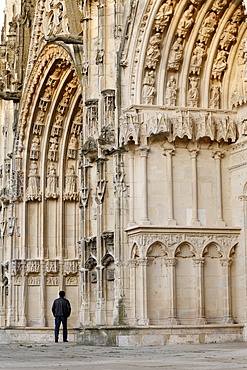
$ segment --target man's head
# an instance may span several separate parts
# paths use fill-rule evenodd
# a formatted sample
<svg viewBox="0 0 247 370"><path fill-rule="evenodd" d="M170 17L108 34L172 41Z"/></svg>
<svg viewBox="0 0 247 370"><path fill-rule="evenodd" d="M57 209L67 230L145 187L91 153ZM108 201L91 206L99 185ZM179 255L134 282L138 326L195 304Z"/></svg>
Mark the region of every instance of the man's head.
<svg viewBox="0 0 247 370"><path fill-rule="evenodd" d="M60 297L64 298L65 296L65 292L64 291L60 291L59 294Z"/></svg>

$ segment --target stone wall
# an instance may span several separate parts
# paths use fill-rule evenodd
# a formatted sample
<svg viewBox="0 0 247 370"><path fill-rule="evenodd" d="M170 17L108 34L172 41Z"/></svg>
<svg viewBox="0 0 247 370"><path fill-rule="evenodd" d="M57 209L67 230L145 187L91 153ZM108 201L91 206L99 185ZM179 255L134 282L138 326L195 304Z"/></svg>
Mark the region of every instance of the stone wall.
<svg viewBox="0 0 247 370"><path fill-rule="evenodd" d="M115 338L116 344L132 343L133 333L120 340L122 327L131 328L141 336L145 327L145 339L133 339L142 343L182 343L177 332L167 333L174 326L187 342L196 324L195 340L204 342L238 339L246 321L246 229L246 162L246 52L244 42L247 32L242 1L162 1L147 0L114 2L105 0L77 2L68 0L49 2L40 0L35 3L15 1L15 7L7 6L1 49L0 134L0 259L2 270L0 277L0 325L22 330L52 328L51 304L62 288L73 306L69 325L78 329L78 342L99 343L93 331L98 326L112 328L105 334ZM166 328L154 338L150 326ZM82 338L85 325L87 330L88 341ZM218 329L221 334L215 337L213 331Z"/></svg>

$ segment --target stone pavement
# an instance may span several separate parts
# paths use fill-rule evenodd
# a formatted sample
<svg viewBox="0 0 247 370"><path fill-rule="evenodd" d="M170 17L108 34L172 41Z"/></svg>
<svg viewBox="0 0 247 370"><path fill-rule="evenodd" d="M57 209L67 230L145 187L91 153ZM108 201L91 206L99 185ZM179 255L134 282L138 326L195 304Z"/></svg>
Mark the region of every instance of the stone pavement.
<svg viewBox="0 0 247 370"><path fill-rule="evenodd" d="M133 370L164 369L171 369L188 370L186 369L219 370L247 369L247 343L235 343L192 345L169 345L161 347L95 347L84 346L73 343L19 344L6 344L0 345L0 369L39 369L52 370L56 369L63 370L94 370L98 369L105 370L122 370L126 369Z"/></svg>

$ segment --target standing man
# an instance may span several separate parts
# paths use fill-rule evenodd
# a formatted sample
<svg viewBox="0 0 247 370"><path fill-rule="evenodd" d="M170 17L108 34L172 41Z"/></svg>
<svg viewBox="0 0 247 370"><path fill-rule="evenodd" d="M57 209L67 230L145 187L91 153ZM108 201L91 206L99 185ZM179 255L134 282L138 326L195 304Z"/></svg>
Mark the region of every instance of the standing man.
<svg viewBox="0 0 247 370"><path fill-rule="evenodd" d="M69 300L65 299L65 292L60 290L59 294L59 298L55 299L52 306L52 311L53 315L55 318L55 342L58 342L60 323L61 325L61 321L63 325L63 342L68 342L67 337L67 318L70 316L71 312L71 308Z"/></svg>

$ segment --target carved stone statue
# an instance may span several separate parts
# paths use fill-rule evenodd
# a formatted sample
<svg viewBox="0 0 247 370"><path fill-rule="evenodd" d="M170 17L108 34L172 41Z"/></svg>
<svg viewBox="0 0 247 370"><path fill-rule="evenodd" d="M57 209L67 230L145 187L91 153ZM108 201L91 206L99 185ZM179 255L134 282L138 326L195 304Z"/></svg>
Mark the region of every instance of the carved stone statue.
<svg viewBox="0 0 247 370"><path fill-rule="evenodd" d="M45 112L47 109L48 105L51 100L52 95L53 93L53 89L51 85L48 85L45 90L45 91L43 95L40 99L39 108Z"/></svg>
<svg viewBox="0 0 247 370"><path fill-rule="evenodd" d="M81 133L82 129L82 111L83 110L79 109L74 118L71 132L76 135L79 135Z"/></svg>
<svg viewBox="0 0 247 370"><path fill-rule="evenodd" d="M228 52L224 50L219 50L216 58L214 62L213 67L212 74L214 78L221 79L222 74L226 68L227 66L227 60Z"/></svg>
<svg viewBox="0 0 247 370"><path fill-rule="evenodd" d="M213 2L212 10L216 12L218 15L220 12L228 2L227 0L217 0Z"/></svg>
<svg viewBox="0 0 247 370"><path fill-rule="evenodd" d="M146 70L146 74L143 81L143 103L146 104L153 104L153 102L156 91L154 86L155 82L155 74L154 70Z"/></svg>
<svg viewBox="0 0 247 370"><path fill-rule="evenodd" d="M174 76L170 76L167 83L165 99L165 104L169 106L175 106L176 104L177 86L176 78Z"/></svg>
<svg viewBox="0 0 247 370"><path fill-rule="evenodd" d="M56 168L54 163L50 163L48 167L47 176L47 181L46 194L46 198L52 198L56 199L58 195L57 191L58 179L56 173Z"/></svg>
<svg viewBox="0 0 247 370"><path fill-rule="evenodd" d="M200 73L200 69L203 61L203 58L206 53L205 49L205 45L199 41L198 42L193 51L193 55L191 59L191 66L190 71L195 74L199 74Z"/></svg>
<svg viewBox="0 0 247 370"><path fill-rule="evenodd" d="M69 90L66 90L64 93L64 94L59 104L57 109L59 113L60 112L63 116L69 104L71 94L70 96L70 94Z"/></svg>
<svg viewBox="0 0 247 370"><path fill-rule="evenodd" d="M219 109L220 105L220 100L221 86L221 82L218 80L214 80L212 83L210 91L210 107L215 109Z"/></svg>
<svg viewBox="0 0 247 370"><path fill-rule="evenodd" d="M43 110L39 110L37 116L36 120L33 127L33 134L40 135L42 134L42 130L44 125L44 120L45 112Z"/></svg>
<svg viewBox="0 0 247 370"><path fill-rule="evenodd" d="M51 161L57 161L58 157L57 159L58 151L58 142L57 137L55 137L50 139L50 145L48 153L48 159Z"/></svg>
<svg viewBox="0 0 247 370"><path fill-rule="evenodd" d="M78 146L78 141L75 135L73 134L72 133L68 146L68 152L67 154L68 158L75 159L76 157L77 150Z"/></svg>
<svg viewBox="0 0 247 370"><path fill-rule="evenodd" d="M168 23L171 16L173 12L173 4L171 0L167 0L160 8L155 18L155 20L154 27L157 32L163 32L165 28Z"/></svg>
<svg viewBox="0 0 247 370"><path fill-rule="evenodd" d="M150 69L155 69L156 67L157 62L159 61L160 55L160 46L162 38L162 34L158 32L154 34L150 39L147 51L146 62L146 67Z"/></svg>
<svg viewBox="0 0 247 370"><path fill-rule="evenodd" d="M193 107L197 107L198 103L199 95L198 82L199 84L199 78L194 76L189 79L190 84L190 88L188 92L188 106Z"/></svg>
<svg viewBox="0 0 247 370"><path fill-rule="evenodd" d="M171 69L178 70L180 65L180 61L182 60L183 54L183 39L180 37L178 37L175 41L172 47L169 58L168 65L168 69Z"/></svg>
<svg viewBox="0 0 247 370"><path fill-rule="evenodd" d="M216 14L214 12L210 12L206 18L205 18L199 31L199 41L202 42L207 43L208 39L211 35L213 32L218 21L217 18Z"/></svg>
<svg viewBox="0 0 247 370"><path fill-rule="evenodd" d="M64 200L77 200L78 196L76 189L76 178L74 166L72 164L68 166L68 169L65 176L65 187Z"/></svg>
<svg viewBox="0 0 247 370"><path fill-rule="evenodd" d="M228 22L228 23L220 38L220 42L219 44L221 48L221 49L228 50L229 50L230 46L234 43L236 39L236 35L238 30L238 26L237 24L232 22Z"/></svg>
<svg viewBox="0 0 247 370"><path fill-rule="evenodd" d="M39 135L38 137L37 135L33 137L30 150L30 158L34 160L38 160L39 159L40 145L40 140Z"/></svg>
<svg viewBox="0 0 247 370"><path fill-rule="evenodd" d="M189 7L184 13L182 17L179 22L177 29L177 35L180 37L186 38L185 37L189 29L194 22L194 18L193 15L194 11L194 7L195 6L191 5Z"/></svg>
<svg viewBox="0 0 247 370"><path fill-rule="evenodd" d="M38 202L41 198L40 190L39 188L39 184L40 178L38 174L38 167L37 162L33 161L32 161L30 165L28 179L28 186L26 194L26 200L29 201L38 200Z"/></svg>
<svg viewBox="0 0 247 370"><path fill-rule="evenodd" d="M52 127L51 134L52 137L59 136L61 136L62 132L62 128L63 122L64 117L59 113L58 112L55 118L55 120Z"/></svg>

